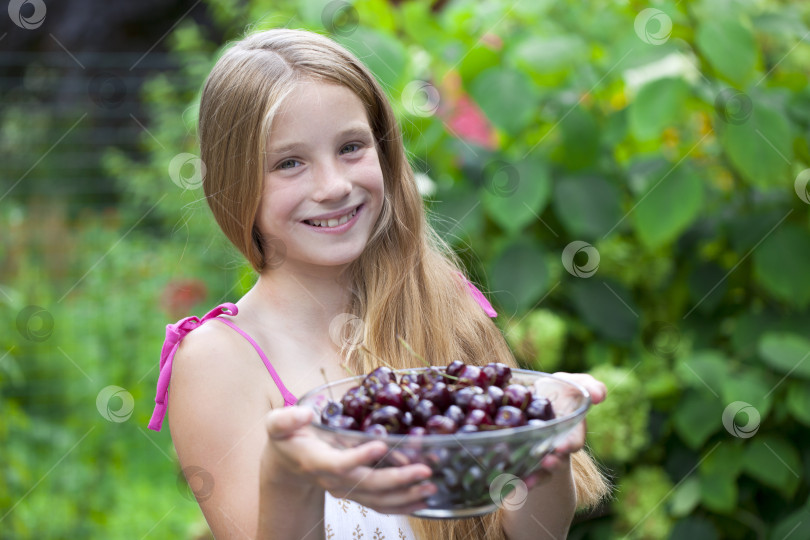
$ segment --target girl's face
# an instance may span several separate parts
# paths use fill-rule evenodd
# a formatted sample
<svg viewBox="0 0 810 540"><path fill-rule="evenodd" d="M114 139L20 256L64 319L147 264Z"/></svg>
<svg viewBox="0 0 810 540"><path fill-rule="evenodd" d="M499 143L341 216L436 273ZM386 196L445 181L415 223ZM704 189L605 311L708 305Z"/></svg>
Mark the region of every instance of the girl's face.
<svg viewBox="0 0 810 540"><path fill-rule="evenodd" d="M265 155L264 187L256 223L266 241L283 242L285 265L302 263L306 266L344 266L358 258L366 246L381 210L384 193L383 176L372 131L362 101L345 86L320 82L305 82L296 87L284 101L274 117Z"/></svg>

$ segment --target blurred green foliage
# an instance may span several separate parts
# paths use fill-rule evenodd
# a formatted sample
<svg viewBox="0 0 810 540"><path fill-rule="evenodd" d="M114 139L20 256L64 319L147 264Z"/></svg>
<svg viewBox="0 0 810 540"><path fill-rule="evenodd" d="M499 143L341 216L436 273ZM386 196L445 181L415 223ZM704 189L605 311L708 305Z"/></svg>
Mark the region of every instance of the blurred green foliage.
<svg viewBox="0 0 810 540"><path fill-rule="evenodd" d="M607 383L609 399L589 414L590 446L616 482L616 499L574 527L570 538L809 538L810 418L810 220L808 216L810 167L809 6L801 2L710 0L648 3L454 0L435 13L423 0L393 6L384 0L207 2L216 22L232 40L246 28L293 27L325 32L354 51L374 70L398 112L412 165L435 184L426 202L435 226L459 252L474 279L491 293L507 337L524 363L539 370L590 371ZM3 209L0 259L7 260L0 280L5 328L0 374L2 462L0 537L71 537L194 536L202 523L198 508L177 485L178 472L168 433L147 432L163 324L240 296L252 283L252 274L215 227L199 191L168 175L169 163L180 153L196 154L195 125L199 90L222 44L208 42L205 30L185 21L168 37L184 68L179 78L157 77L146 86L143 97L151 112L141 160L111 149L106 167L119 181L124 203L111 217L82 216L79 227L66 233L54 212L10 205ZM135 398L132 418L110 422L93 404L101 388L119 385ZM204 282L206 293L166 306L171 287L189 280ZM46 312L27 311L20 331L19 316L31 304ZM29 237L31 228L46 231L40 239ZM33 227L43 219L54 228Z"/></svg>

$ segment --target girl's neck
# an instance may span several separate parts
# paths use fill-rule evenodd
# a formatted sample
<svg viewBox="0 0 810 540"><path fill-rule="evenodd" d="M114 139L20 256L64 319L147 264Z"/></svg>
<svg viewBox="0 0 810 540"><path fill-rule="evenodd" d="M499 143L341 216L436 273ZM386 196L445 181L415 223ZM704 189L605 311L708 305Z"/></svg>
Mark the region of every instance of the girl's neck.
<svg viewBox="0 0 810 540"><path fill-rule="evenodd" d="M249 293L251 303L259 310L272 309L295 321L303 322L310 328L327 328L331 321L339 314L347 310L351 295L345 282L344 267L332 269L320 268L316 270L287 269L283 267L264 272Z"/></svg>

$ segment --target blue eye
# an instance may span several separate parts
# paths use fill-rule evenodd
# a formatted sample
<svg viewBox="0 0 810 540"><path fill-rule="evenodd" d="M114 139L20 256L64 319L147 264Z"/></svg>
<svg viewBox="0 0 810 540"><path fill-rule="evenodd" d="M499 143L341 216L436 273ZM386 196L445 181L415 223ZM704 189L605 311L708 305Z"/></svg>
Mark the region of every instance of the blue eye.
<svg viewBox="0 0 810 540"><path fill-rule="evenodd" d="M349 148L354 147L355 149L350 151L353 152L359 150L360 146L359 144L355 143L351 143L346 145L341 149L341 154L345 153L347 153L343 151Z"/></svg>
<svg viewBox="0 0 810 540"><path fill-rule="evenodd" d="M284 161L277 167L280 169L287 169L295 167L288 164L300 163L296 160L292 159L289 159Z"/></svg>

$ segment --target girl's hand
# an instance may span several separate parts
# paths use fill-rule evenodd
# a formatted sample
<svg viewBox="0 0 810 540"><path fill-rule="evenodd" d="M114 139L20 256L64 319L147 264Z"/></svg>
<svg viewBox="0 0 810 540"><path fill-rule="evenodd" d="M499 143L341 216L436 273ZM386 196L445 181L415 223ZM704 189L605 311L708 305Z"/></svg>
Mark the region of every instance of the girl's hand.
<svg viewBox="0 0 810 540"><path fill-rule="evenodd" d="M535 485L548 481L552 473L568 466L570 455L580 450L584 447L586 431L586 421L582 420L553 451L541 460L540 469L524 480L530 490ZM604 384L588 374L574 374L562 372L556 372L554 376L573 382L582 386L590 393L592 405L600 404L606 398L607 390Z"/></svg>
<svg viewBox="0 0 810 540"><path fill-rule="evenodd" d="M295 485L314 486L329 492L336 498L347 498L381 513L394 514L406 514L425 507L424 499L436 491L435 486L422 482L431 476L431 471L427 466L419 464L397 467L374 468L373 464L383 457L389 449L382 441L374 441L349 449L337 449L319 438L309 425L313 417L313 411L305 407L292 406L269 412L266 417L266 427L269 438L262 462L262 481L286 490Z"/></svg>

